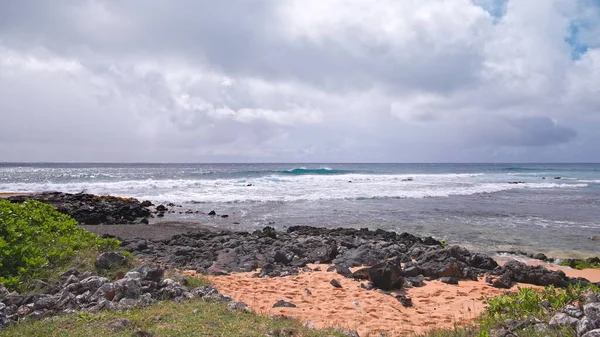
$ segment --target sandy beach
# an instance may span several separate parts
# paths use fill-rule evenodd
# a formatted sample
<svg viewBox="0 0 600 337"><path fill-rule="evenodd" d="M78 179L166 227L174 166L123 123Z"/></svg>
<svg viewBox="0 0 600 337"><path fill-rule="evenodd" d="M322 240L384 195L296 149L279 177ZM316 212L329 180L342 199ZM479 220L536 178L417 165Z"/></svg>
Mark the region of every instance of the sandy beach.
<svg viewBox="0 0 600 337"><path fill-rule="evenodd" d="M470 324L485 310L487 298L501 295L508 290L488 286L483 277L476 281L460 281L458 285L449 285L436 280L425 282L427 286L405 288L391 293L406 295L412 299L413 307L404 307L395 297L377 290L366 290L360 287L361 282L346 278L334 272L325 272L329 265L310 265L311 268L320 267L321 271L304 272L299 275L275 278L252 278L253 273L235 273L228 276L209 276L210 280L221 292L232 296L234 300L247 303L251 309L262 315L285 315L313 325L317 328L334 327L357 330L361 336L378 336L380 332L385 332L389 336L404 336L423 333L436 329L451 328L457 324L462 326ZM548 269L563 270L569 277L585 277L594 282L600 281L600 270L577 270L543 263ZM295 304L297 308L272 308L273 304L280 300ZM329 283L333 278L341 282L342 288L335 288ZM528 284L517 284L510 290L515 290L519 287L542 288ZM531 264L543 264L537 262Z"/></svg>

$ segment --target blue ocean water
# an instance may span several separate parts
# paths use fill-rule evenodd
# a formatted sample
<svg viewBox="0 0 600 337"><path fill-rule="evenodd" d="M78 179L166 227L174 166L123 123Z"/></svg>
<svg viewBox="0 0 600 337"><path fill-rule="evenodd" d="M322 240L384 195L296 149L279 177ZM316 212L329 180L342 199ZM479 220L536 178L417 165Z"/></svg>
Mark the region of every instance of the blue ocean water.
<svg viewBox="0 0 600 337"><path fill-rule="evenodd" d="M409 232L420 235L429 235L478 250L486 251L519 249L546 252L554 255L599 254L600 243L587 238L600 234L600 164L43 164L2 163L0 167L0 191L25 192L50 190L114 195L147 199L157 203L172 202L182 205L181 211L189 210L207 212L211 210L230 215L227 219L213 218L200 214L170 214L169 220L186 221L236 229L252 229L269 225L281 228L300 224L335 227L367 227Z"/></svg>

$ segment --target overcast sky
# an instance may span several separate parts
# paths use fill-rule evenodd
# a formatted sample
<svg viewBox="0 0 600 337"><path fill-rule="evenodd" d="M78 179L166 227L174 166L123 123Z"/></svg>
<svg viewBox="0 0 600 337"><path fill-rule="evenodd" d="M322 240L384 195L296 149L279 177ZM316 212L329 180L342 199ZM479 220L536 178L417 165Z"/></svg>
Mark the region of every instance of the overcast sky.
<svg viewBox="0 0 600 337"><path fill-rule="evenodd" d="M210 0L0 0L0 161L248 162L423 162L600 161L600 0L574 0Z"/></svg>

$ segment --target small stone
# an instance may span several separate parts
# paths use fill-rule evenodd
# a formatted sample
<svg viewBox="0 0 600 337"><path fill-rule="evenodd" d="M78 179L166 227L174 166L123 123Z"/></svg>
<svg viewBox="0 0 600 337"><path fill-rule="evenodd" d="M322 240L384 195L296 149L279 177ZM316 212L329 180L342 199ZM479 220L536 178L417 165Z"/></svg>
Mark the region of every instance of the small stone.
<svg viewBox="0 0 600 337"><path fill-rule="evenodd" d="M568 305L564 307L563 312L574 318L579 318L583 317L584 314L579 307L572 305Z"/></svg>
<svg viewBox="0 0 600 337"><path fill-rule="evenodd" d="M312 294L312 292L308 289L304 289L305 293L307 296L311 296Z"/></svg>
<svg viewBox="0 0 600 337"><path fill-rule="evenodd" d="M221 327L219 326L221 325L215 322L210 321L205 323L205 326L217 328Z"/></svg>
<svg viewBox="0 0 600 337"><path fill-rule="evenodd" d="M394 297L405 307L412 307L412 299L404 295L399 294Z"/></svg>
<svg viewBox="0 0 600 337"><path fill-rule="evenodd" d="M296 308L297 306L295 304L281 300L278 300L272 307L274 308L283 307L292 308Z"/></svg>
<svg viewBox="0 0 600 337"><path fill-rule="evenodd" d="M361 282L360 287L366 290L373 290L374 288L373 284L369 282L367 283L362 283Z"/></svg>
<svg viewBox="0 0 600 337"><path fill-rule="evenodd" d="M342 288L342 286L338 280L334 279L333 278L330 282L331 285L336 288Z"/></svg>
<svg viewBox="0 0 600 337"><path fill-rule="evenodd" d="M560 327L564 327L568 326L575 327L575 326L578 322L578 320L564 313L556 313L552 318L549 323L550 325L551 326L555 328Z"/></svg>
<svg viewBox="0 0 600 337"><path fill-rule="evenodd" d="M107 323L107 327L113 331L114 332L122 331L123 330L131 326L132 324L133 323L129 320L124 318L118 318Z"/></svg>
<svg viewBox="0 0 600 337"><path fill-rule="evenodd" d="M246 303L242 302L233 302L233 301L228 303L228 308L235 310L240 311L251 313L252 312L251 310Z"/></svg>
<svg viewBox="0 0 600 337"><path fill-rule="evenodd" d="M156 335L152 333L142 330L136 330L132 335L132 337L155 337Z"/></svg>
<svg viewBox="0 0 600 337"><path fill-rule="evenodd" d="M439 280L444 283L453 285L457 285L459 281L458 278L454 277L441 277Z"/></svg>
<svg viewBox="0 0 600 337"><path fill-rule="evenodd" d="M216 212L213 210L209 212L208 215L211 216L216 216Z"/></svg>
<svg viewBox="0 0 600 337"><path fill-rule="evenodd" d="M341 275L345 277L350 277L352 274L352 272L347 266L343 265L336 265L336 272Z"/></svg>

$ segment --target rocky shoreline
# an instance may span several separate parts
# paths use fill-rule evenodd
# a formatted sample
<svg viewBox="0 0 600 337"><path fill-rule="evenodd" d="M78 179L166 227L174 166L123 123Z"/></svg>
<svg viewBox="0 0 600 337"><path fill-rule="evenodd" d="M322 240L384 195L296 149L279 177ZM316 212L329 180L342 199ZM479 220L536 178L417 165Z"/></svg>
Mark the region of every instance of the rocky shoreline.
<svg viewBox="0 0 600 337"><path fill-rule="evenodd" d="M222 296L212 287L189 289L173 279L163 279L164 270L189 270L208 275L226 275L239 272L253 272L256 278L282 277L312 271L309 265L324 264L342 277L361 281L361 287L368 290L377 289L384 292L409 287L423 287L426 281L437 280L449 284L457 284L463 280L477 280L483 277L491 287L509 289L516 283L561 287L590 284L587 279L568 277L564 272L550 270L542 266L533 266L514 260L501 266L488 255L471 252L459 246L449 246L431 237L420 237L410 234L379 230L340 228L329 229L306 226L293 226L282 232L269 227L251 232L222 230L211 228L202 228L160 239L142 238L118 238L122 243L120 251L128 252L142 261L144 265L132 270L115 282L86 271L65 273L60 284L50 284L40 281L42 292L38 294L23 295L11 293L0 287L0 325L26 318L38 318L76 311L121 310L148 305L158 300L166 299L179 301L194 298L228 302L232 299ZM167 207L160 205L153 210L149 202L113 197L51 192L31 195L9 197L11 202L22 202L29 198L52 204L61 212L71 215L81 224L91 225L123 223L127 224L146 223L148 217L169 211ZM96 268L103 269L114 263L125 263L121 254L109 253L98 258ZM412 306L411 298L401 296L396 299L406 307ZM589 310L584 308L586 317L597 317ZM339 287L339 281L331 279L331 287ZM248 308L242 303L236 303L232 308ZM580 324L568 319L568 325ZM584 323L591 327L600 325Z"/></svg>

